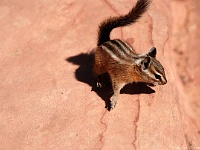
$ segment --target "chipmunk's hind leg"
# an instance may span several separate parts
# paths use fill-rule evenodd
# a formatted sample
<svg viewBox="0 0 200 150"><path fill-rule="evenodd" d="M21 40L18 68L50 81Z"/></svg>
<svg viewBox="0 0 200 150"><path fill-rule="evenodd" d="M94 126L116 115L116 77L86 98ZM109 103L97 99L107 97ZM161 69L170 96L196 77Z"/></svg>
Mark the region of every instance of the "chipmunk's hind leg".
<svg viewBox="0 0 200 150"><path fill-rule="evenodd" d="M93 76L95 77L96 81L96 86L99 88L103 87L102 86L102 76L100 72L100 70L98 66L98 64L97 66L95 61L93 68Z"/></svg>
<svg viewBox="0 0 200 150"><path fill-rule="evenodd" d="M105 86L103 76L104 72L102 72L102 69L98 66L100 65L96 65L96 62L93 67L93 75L96 79L96 86L99 88L101 88Z"/></svg>
<svg viewBox="0 0 200 150"><path fill-rule="evenodd" d="M103 80L103 75L98 75L97 78L97 84L96 84L98 88L101 88L105 86L105 84Z"/></svg>

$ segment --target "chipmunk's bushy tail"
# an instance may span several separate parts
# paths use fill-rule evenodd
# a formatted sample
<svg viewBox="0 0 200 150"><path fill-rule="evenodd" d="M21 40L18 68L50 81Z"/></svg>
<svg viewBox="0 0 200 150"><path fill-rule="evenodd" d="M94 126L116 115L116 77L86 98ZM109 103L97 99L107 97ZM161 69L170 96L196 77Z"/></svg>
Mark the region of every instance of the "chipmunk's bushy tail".
<svg viewBox="0 0 200 150"><path fill-rule="evenodd" d="M151 2L151 0L138 0L136 4L128 14L121 16L116 17L112 17L102 22L99 27L98 37L98 41L97 45L99 46L105 42L110 40L110 35L111 31L115 28L129 25L137 21L147 9L149 5Z"/></svg>

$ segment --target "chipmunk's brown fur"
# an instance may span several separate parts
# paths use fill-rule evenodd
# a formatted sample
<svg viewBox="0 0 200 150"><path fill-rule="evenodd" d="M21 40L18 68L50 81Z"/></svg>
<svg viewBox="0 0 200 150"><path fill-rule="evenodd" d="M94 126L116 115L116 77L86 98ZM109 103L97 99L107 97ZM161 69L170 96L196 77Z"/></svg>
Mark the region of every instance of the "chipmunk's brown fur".
<svg viewBox="0 0 200 150"><path fill-rule="evenodd" d="M107 72L110 76L112 81L112 85L114 93L110 106L112 109L115 107L120 91L126 84L134 82L145 82L149 84L158 84L162 85L167 83L163 66L160 63L156 58L156 48L153 47L148 53L143 54L139 55L135 53L131 46L121 40L117 39L113 40L110 40L110 34L113 29L118 27L130 25L140 18L142 14L146 11L150 3L150 0L138 0L135 7L133 7L131 11L126 15L117 17L110 18L101 23L100 28L99 26L98 41L97 47L95 50L95 60L93 70L94 75L97 79L97 86L102 88L102 82L101 75Z"/></svg>

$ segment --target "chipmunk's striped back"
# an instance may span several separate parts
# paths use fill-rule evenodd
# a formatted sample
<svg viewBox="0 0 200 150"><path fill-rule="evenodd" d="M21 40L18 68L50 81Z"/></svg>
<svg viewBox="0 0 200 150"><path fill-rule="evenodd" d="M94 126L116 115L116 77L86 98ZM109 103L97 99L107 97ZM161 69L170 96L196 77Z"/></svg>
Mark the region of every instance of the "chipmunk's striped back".
<svg viewBox="0 0 200 150"><path fill-rule="evenodd" d="M114 39L116 40L111 40L106 42L101 45L101 46L112 58L120 63L121 62L130 62L132 63L134 58L135 60L138 56L133 50L131 46L119 39Z"/></svg>

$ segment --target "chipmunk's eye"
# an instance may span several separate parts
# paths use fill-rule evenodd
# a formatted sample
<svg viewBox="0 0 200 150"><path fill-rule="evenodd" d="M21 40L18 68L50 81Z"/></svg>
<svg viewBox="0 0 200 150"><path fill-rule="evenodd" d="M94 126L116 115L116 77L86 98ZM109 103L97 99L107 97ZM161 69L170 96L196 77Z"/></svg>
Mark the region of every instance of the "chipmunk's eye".
<svg viewBox="0 0 200 150"><path fill-rule="evenodd" d="M157 74L154 74L155 78L159 80L161 80L161 76Z"/></svg>

